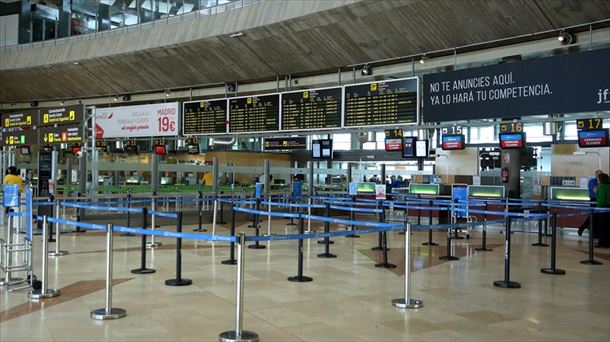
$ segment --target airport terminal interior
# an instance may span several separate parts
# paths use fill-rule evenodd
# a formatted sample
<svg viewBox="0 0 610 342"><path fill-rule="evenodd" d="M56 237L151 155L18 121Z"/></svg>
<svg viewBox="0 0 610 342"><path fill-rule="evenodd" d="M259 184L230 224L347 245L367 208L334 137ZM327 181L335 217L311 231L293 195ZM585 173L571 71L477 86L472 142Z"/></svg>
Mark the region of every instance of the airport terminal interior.
<svg viewBox="0 0 610 342"><path fill-rule="evenodd" d="M610 341L610 4L603 0L0 0L0 164L3 169L0 224L0 341L573 341Z"/></svg>

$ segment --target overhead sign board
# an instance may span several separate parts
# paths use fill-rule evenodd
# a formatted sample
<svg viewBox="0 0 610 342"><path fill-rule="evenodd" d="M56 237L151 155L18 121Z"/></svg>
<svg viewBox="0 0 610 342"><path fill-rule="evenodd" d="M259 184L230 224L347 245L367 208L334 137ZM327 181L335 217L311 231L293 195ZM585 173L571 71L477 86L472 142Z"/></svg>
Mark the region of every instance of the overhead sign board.
<svg viewBox="0 0 610 342"><path fill-rule="evenodd" d="M271 150L288 150L303 149L307 149L307 141L306 137L288 137L284 138L264 138L264 150L270 151Z"/></svg>
<svg viewBox="0 0 610 342"><path fill-rule="evenodd" d="M29 130L16 130L6 131L2 133L2 137L1 144L3 146L7 146L28 145L37 144L38 140L37 130L27 129Z"/></svg>
<svg viewBox="0 0 610 342"><path fill-rule="evenodd" d="M101 108L96 108L96 138L100 139L105 138L121 138L144 137L173 136L178 136L179 102L167 103L144 105L119 107Z"/></svg>
<svg viewBox="0 0 610 342"><path fill-rule="evenodd" d="M82 123L77 125L63 125L56 127L43 127L39 129L39 144L48 145L54 144L69 143L82 143L85 141L84 136L84 129Z"/></svg>
<svg viewBox="0 0 610 342"><path fill-rule="evenodd" d="M344 127L381 126L399 124L417 123L419 111L419 99L418 95L419 81L417 77L412 78L402 79L359 84L345 86L344 95L345 106L344 115Z"/></svg>
<svg viewBox="0 0 610 342"><path fill-rule="evenodd" d="M60 124L80 123L84 121L85 106L82 104L78 105L75 105L59 107L45 108L41 108L40 113L40 121L39 125L44 126Z"/></svg>
<svg viewBox="0 0 610 342"><path fill-rule="evenodd" d="M229 133L246 133L259 132L278 131L280 118L280 93L276 94L261 95L233 98L229 99Z"/></svg>
<svg viewBox="0 0 610 342"><path fill-rule="evenodd" d="M185 102L183 105L183 118L182 122L184 135L190 135L213 134L218 133L222 134L227 132L227 99L218 99L214 100L206 100L190 102Z"/></svg>
<svg viewBox="0 0 610 342"><path fill-rule="evenodd" d="M30 127L38 125L38 116L39 118L38 110L27 110L23 111L9 112L2 114L2 129L19 128L23 128Z"/></svg>
<svg viewBox="0 0 610 342"><path fill-rule="evenodd" d="M281 130L294 130L317 129L336 128L341 127L342 103L343 91L342 87L304 90L293 92L286 92L282 93L282 111Z"/></svg>
<svg viewBox="0 0 610 342"><path fill-rule="evenodd" d="M441 73L424 75L423 118L424 122L435 122L491 118L515 117L556 113L567 113L610 110L610 62L610 48L591 51L562 55L521 62L508 63Z"/></svg>

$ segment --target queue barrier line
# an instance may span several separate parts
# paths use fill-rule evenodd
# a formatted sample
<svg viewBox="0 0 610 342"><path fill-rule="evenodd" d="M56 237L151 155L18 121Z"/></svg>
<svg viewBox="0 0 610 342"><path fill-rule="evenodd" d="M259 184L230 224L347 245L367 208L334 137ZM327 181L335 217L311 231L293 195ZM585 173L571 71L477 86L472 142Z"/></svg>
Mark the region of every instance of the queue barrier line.
<svg viewBox="0 0 610 342"><path fill-rule="evenodd" d="M332 205L331 204L330 209L346 211L354 212L371 213L381 213L385 210L381 209L365 208L363 208L346 207L344 206Z"/></svg>
<svg viewBox="0 0 610 342"><path fill-rule="evenodd" d="M177 213L165 212L157 211L153 210L149 210L148 213L149 215L154 216L168 218L172 219L176 219L178 218L178 214Z"/></svg>
<svg viewBox="0 0 610 342"><path fill-rule="evenodd" d="M329 204L333 204L342 206L346 205L355 206L376 206L379 204L377 203L358 202L338 201L326 201L323 203Z"/></svg>
<svg viewBox="0 0 610 342"><path fill-rule="evenodd" d="M140 235L147 235L161 237L174 238L191 239L205 241L237 242L237 238L235 236L215 235L208 234L188 233L182 233L160 230L152 230L139 228L135 228L116 225L113 225L113 230L116 231Z"/></svg>
<svg viewBox="0 0 610 342"><path fill-rule="evenodd" d="M25 212L19 212L9 211L7 215L10 217L27 217L27 216Z"/></svg>
<svg viewBox="0 0 610 342"><path fill-rule="evenodd" d="M365 234L382 232L389 231L404 231L404 225L393 227L383 227L364 229L358 229L341 231L337 231L325 233L324 232L318 233L293 234L279 235L255 236L246 236L244 240L248 241L279 241L292 240L309 239L331 237L345 236L349 235L358 234Z"/></svg>
<svg viewBox="0 0 610 342"><path fill-rule="evenodd" d="M588 212L592 211L593 212L610 212L610 208L599 207L581 206L572 206L548 204L543 204L541 205L549 208L564 209L573 209L577 210L580 209L584 209Z"/></svg>
<svg viewBox="0 0 610 342"><path fill-rule="evenodd" d="M96 224L76 221L55 218L51 217L47 217L48 222L77 227L86 229L95 230L105 230L107 229L105 225ZM38 215L33 217L36 218L34 219L41 221L43 220L43 216Z"/></svg>
<svg viewBox="0 0 610 342"><path fill-rule="evenodd" d="M313 208L317 208L322 209L326 207L324 205L316 204L295 203L281 203L277 202L261 201L263 202L259 202L263 205L268 205L280 207L294 207Z"/></svg>
<svg viewBox="0 0 610 342"><path fill-rule="evenodd" d="M450 210L449 208L445 207L439 207L419 206L412 206L399 204L395 204L395 202L391 202L389 203L384 203L383 205L387 207L399 208L400 209L414 209L418 210L439 211L446 211Z"/></svg>
<svg viewBox="0 0 610 342"><path fill-rule="evenodd" d="M284 218L299 218L301 214L293 213L285 213L269 211L265 211L245 208L241 207L233 207L233 211L243 212L245 213L263 216L279 217Z"/></svg>
<svg viewBox="0 0 610 342"><path fill-rule="evenodd" d="M143 209L141 208L123 208L117 207L101 206L91 205L79 203L74 203L64 201L59 204L67 207L93 210L100 211L114 211L118 212L137 213L142 213Z"/></svg>
<svg viewBox="0 0 610 342"><path fill-rule="evenodd" d="M551 215L546 214L530 213L522 213L502 211L501 212L497 211L476 210L472 209L466 209L455 207L450 209L453 211L465 212L473 214L483 214L499 216L510 217L524 218L541 219L550 217Z"/></svg>
<svg viewBox="0 0 610 342"><path fill-rule="evenodd" d="M256 201L254 200L238 200L224 199L220 199L220 198L216 201L231 204L245 204L247 205L256 204Z"/></svg>

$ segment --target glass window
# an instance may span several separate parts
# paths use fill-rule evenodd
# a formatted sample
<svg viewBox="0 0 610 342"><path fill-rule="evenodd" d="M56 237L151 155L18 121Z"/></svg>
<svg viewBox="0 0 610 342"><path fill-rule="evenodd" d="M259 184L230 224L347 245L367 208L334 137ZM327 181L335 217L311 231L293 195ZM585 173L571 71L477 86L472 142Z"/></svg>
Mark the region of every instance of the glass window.
<svg viewBox="0 0 610 342"><path fill-rule="evenodd" d="M543 142L552 141L552 136L546 136L543 134L544 132L543 124L535 124L524 124L524 131L526 135L526 142Z"/></svg>
<svg viewBox="0 0 610 342"><path fill-rule="evenodd" d="M336 150L351 150L351 135L352 134L349 133L345 134L333 134L332 139L333 137L333 149Z"/></svg>
<svg viewBox="0 0 610 342"><path fill-rule="evenodd" d="M564 140L576 140L577 138L577 133L576 122L574 121L564 122Z"/></svg>

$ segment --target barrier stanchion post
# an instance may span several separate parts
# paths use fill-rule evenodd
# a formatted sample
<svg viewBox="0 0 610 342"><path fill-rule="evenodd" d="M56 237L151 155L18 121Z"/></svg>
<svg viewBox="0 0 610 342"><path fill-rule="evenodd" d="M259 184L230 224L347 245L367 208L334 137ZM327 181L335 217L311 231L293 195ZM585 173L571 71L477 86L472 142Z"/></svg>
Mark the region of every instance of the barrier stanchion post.
<svg viewBox="0 0 610 342"><path fill-rule="evenodd" d="M422 245L427 246L437 246L440 244L433 242L433 238L432 217L432 210L429 209L429 218L428 241L423 243L422 244ZM418 220L418 225L420 224L421 218L421 209L419 209ZM433 202L431 200L428 206L432 207Z"/></svg>
<svg viewBox="0 0 610 342"><path fill-rule="evenodd" d="M192 284L192 279L186 279L182 278L181 270L182 266L182 256L181 252L182 246L182 238L176 238L176 278L172 279L165 280L165 285L170 286L187 286ZM179 234L182 233L182 212L177 212L177 231Z"/></svg>
<svg viewBox="0 0 610 342"><path fill-rule="evenodd" d="M378 245L370 249L374 251L383 250L383 232L379 232L378 235ZM379 213L378 214L378 222L383 222L383 213L381 212ZM382 203L380 200L377 205L377 209L381 208L380 207L380 205L382 209Z"/></svg>
<svg viewBox="0 0 610 342"><path fill-rule="evenodd" d="M411 298L411 288L410 269L411 265L410 256L410 250L411 242L410 244L411 234L411 225L407 222L404 236L405 248L405 253L404 257L405 263L404 295L404 298L401 298L392 300L392 305L397 308L404 309L417 309L423 307L423 302L420 300Z"/></svg>
<svg viewBox="0 0 610 342"><path fill-rule="evenodd" d="M237 260L235 260L234 252L235 248L235 243L231 241L230 246L230 258L227 260L222 261L221 263L227 265L233 265L237 264ZM236 224L235 217L234 202L232 202L231 205L231 236L235 236L235 230Z"/></svg>
<svg viewBox="0 0 610 342"><path fill-rule="evenodd" d="M291 215L289 223L286 224L286 226L295 226L296 224L294 223L294 219ZM289 212L292 214L294 211L292 204L289 208ZM293 202L293 200L291 197L288 202L290 204L294 203Z"/></svg>
<svg viewBox="0 0 610 342"><path fill-rule="evenodd" d="M594 227L593 223L594 217L594 213L593 209L589 209L589 229L588 252L588 259L580 262L581 264L594 265L602 265L602 263L594 259L594 246L593 239L594 233L593 231Z"/></svg>
<svg viewBox="0 0 610 342"><path fill-rule="evenodd" d="M105 294L105 307L91 311L90 316L93 320L103 320L118 319L126 316L126 310L119 308L112 308L113 272L113 224L107 224L106 245L106 271Z"/></svg>
<svg viewBox="0 0 610 342"><path fill-rule="evenodd" d="M388 252L389 248L387 246L387 231L383 231L382 234L382 255L383 259L381 263L375 264L375 267L382 268L394 268L397 266L394 264L392 264L388 262Z"/></svg>
<svg viewBox="0 0 610 342"><path fill-rule="evenodd" d="M226 222L224 220L224 202L222 201L220 201L220 209L219 218L219 222L216 223L222 224L226 224ZM222 199L221 195L219 198Z"/></svg>
<svg viewBox="0 0 610 342"><path fill-rule="evenodd" d="M127 195L127 210L128 208L127 215L127 219L126 226L129 227L131 226L131 198L132 196L130 192L128 192ZM136 235L128 232L125 233L121 234L121 236L134 236Z"/></svg>
<svg viewBox="0 0 610 342"><path fill-rule="evenodd" d="M242 330L243 320L244 279L245 259L245 235L242 233L239 234L238 248L238 252L236 296L235 330L222 332L219 336L219 341L224 342L257 342L259 339L258 334L252 331Z"/></svg>
<svg viewBox="0 0 610 342"><path fill-rule="evenodd" d="M255 214L254 215L254 222L253 226L255 230L255 236L260 236L260 232L259 217L258 211L260 211L260 199L256 198L256 209L257 213ZM265 249L266 247L265 245L261 245L257 239L253 245L249 245L248 248L253 249Z"/></svg>
<svg viewBox="0 0 610 342"><path fill-rule="evenodd" d="M549 245L542 242L542 235L543 237L542 230L542 220L544 219L539 219L538 222L538 240L537 242L532 244L532 246L546 247ZM541 205L539 205L539 212L541 212ZM548 210L547 209L547 218L549 214ZM554 219L557 217L553 216L553 220Z"/></svg>
<svg viewBox="0 0 610 342"><path fill-rule="evenodd" d="M289 276L288 281L295 282L309 282L313 281L313 278L305 276L303 276L303 240L302 238L298 240L298 272L296 276L290 277ZM301 214L299 214L299 234L304 235L304 220Z"/></svg>
<svg viewBox="0 0 610 342"><path fill-rule="evenodd" d="M63 251L62 252L60 243L61 227L60 223L56 222L54 223L55 227L55 236L56 234L55 243L55 250L48 253L49 256L54 257L66 255L70 254L69 253L68 251ZM56 219L59 219L60 213L60 209L58 204L57 201L54 207L54 215Z"/></svg>
<svg viewBox="0 0 610 342"><path fill-rule="evenodd" d="M29 292L29 299L40 299L56 297L60 295L60 290L53 288L47 289L48 281L48 239L49 229L47 216L43 216L42 231L42 241L41 248L42 252L41 271L42 275L41 284L41 288L38 290L34 290Z"/></svg>
<svg viewBox="0 0 610 342"><path fill-rule="evenodd" d="M58 201L56 201L55 196L51 194L52 195L49 195L48 201L52 203L51 207L52 213L52 217L58 217L56 209L57 204L58 206ZM49 242L56 242L56 241L53 236L54 236L54 230L56 230L56 226L54 222L50 222L48 223L49 229L49 234L48 236Z"/></svg>
<svg viewBox="0 0 610 342"><path fill-rule="evenodd" d="M162 245L162 243L156 241L156 239L155 235L151 235L151 241L145 246L150 249L156 248ZM151 204L151 209L154 213L157 209L157 196L156 198L157 193L153 191L152 195ZM153 212L151 215L151 229L153 232L156 228L156 216Z"/></svg>
<svg viewBox="0 0 610 342"><path fill-rule="evenodd" d="M552 233L551 240L551 263L550 268L541 268L541 272L547 274L562 275L566 273L565 270L556 268L556 251L557 245L556 247L557 231L557 211L554 211L552 218L551 235Z"/></svg>
<svg viewBox="0 0 610 342"><path fill-rule="evenodd" d="M81 222L81 208L76 208L76 220L77 222ZM72 232L79 233L83 233L87 231L83 229L82 230L77 226L75 230ZM77 198L76 202L78 203L80 201L77 199L81 197L81 193L79 192L76 193Z"/></svg>
<svg viewBox="0 0 610 342"><path fill-rule="evenodd" d="M326 236L322 241L318 241L318 243L322 242L325 246L325 252L321 254L316 255L321 258L334 258L338 257L334 254L330 254L330 245L333 241L330 241L330 237ZM330 213L330 203L326 203L325 213L325 217L329 219ZM324 223L324 233L328 234L330 230L330 222L326 221Z"/></svg>
<svg viewBox="0 0 610 342"><path fill-rule="evenodd" d="M488 209L488 203L485 203L485 212L487 212L483 214L483 221L484 219L482 234L482 242L481 247L475 248L476 251L491 251L494 249L488 248L487 249L486 243L487 223L488 217L487 213Z"/></svg>
<svg viewBox="0 0 610 342"><path fill-rule="evenodd" d="M258 228L259 224L258 223L258 214L253 214L252 219L252 224L247 227L251 228ZM260 198L256 198L255 201L255 207L254 209L258 211L259 209L260 211Z"/></svg>
<svg viewBox="0 0 610 342"><path fill-rule="evenodd" d="M355 212L353 206L352 207L350 211L350 220L353 221L355 220ZM356 234L345 235L346 238L360 238L360 236ZM355 225L353 224L351 224L349 228L350 231L352 231L355 229Z"/></svg>
<svg viewBox="0 0 610 342"><path fill-rule="evenodd" d="M444 260L450 261L459 260L459 257L452 255L452 228L450 225L447 229L446 245L446 253L448 253L444 256L439 257L439 259Z"/></svg>
<svg viewBox="0 0 610 342"><path fill-rule="evenodd" d="M147 235L142 233L141 240L141 253L140 264L141 262L140 268L131 270L131 273L138 274L147 274L156 273L155 269L147 268L146 265L146 257ZM147 221L148 211L145 206L142 210L142 229L145 230L147 229Z"/></svg>
<svg viewBox="0 0 610 342"><path fill-rule="evenodd" d="M493 283L495 286L505 288L520 288L521 284L517 282L510 280L510 253L511 233L511 229L512 217L506 217L505 232L505 242L504 265L504 279L495 281Z"/></svg>
<svg viewBox="0 0 610 342"><path fill-rule="evenodd" d="M203 195L202 191L199 191L198 194L197 202L198 222L198 228L194 229L194 231L199 232L204 232L208 230L202 227L203 215Z"/></svg>

